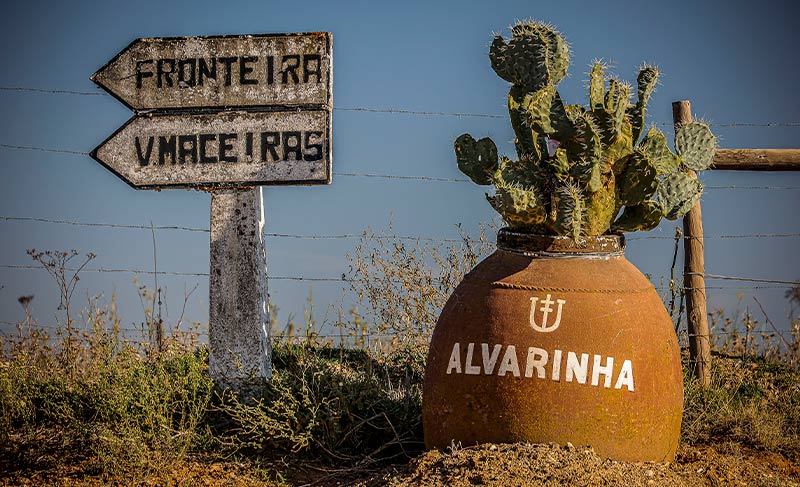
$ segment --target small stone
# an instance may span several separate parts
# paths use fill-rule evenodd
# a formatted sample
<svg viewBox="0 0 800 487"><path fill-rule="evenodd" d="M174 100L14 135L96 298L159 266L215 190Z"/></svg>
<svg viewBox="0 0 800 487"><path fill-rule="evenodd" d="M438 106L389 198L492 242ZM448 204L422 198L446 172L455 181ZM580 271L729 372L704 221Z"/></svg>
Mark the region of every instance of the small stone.
<svg viewBox="0 0 800 487"><path fill-rule="evenodd" d="M567 442L565 446L565 448L569 451L571 451L575 449L574 445L570 442Z"/></svg>
<svg viewBox="0 0 800 487"><path fill-rule="evenodd" d="M652 470L647 470L646 469L645 474L648 477L650 477L654 476L655 472Z"/></svg>
<svg viewBox="0 0 800 487"><path fill-rule="evenodd" d="M490 451L495 451L499 448L495 445L491 445L489 448Z"/></svg>

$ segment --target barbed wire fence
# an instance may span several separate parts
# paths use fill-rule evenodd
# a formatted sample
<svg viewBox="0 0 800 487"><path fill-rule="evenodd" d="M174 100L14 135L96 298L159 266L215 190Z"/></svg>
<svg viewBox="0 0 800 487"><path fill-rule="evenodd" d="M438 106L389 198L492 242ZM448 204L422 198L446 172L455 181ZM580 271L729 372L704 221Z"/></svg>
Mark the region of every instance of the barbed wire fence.
<svg viewBox="0 0 800 487"><path fill-rule="evenodd" d="M52 225L155 231L171 231L209 234L209 228L174 225L149 225L78 221L21 215L0 215L0 223L36 223ZM705 273L703 277L709 280L752 283L748 285L730 286L705 286L706 291L725 292L767 289L786 289L800 287L800 281L784 280ZM507 115L434 111L422 111L391 108L351 107L334 107L334 111L357 112L417 116L435 116L465 118L507 119ZM471 183L470 179L416 175L385 174L353 172L333 172L334 177L375 178L425 183ZM208 272L201 272L124 268L85 267L80 272L107 273L122 273L193 278L208 278ZM264 237L277 239L324 240L355 240L367 237L367 232L334 234L300 234L265 232ZM104 92L41 88L20 86L0 86L0 92L13 93L25 92L39 94L86 96L111 96ZM268 276L269 281L301 281L319 283L339 283L350 284L358 281L343 273L339 276L297 275L278 275ZM0 149L38 152L79 156L88 156L90 152L67 148L12 144L0 142ZM454 243L463 242L461 238L389 234L370 234L369 238L377 240L403 240L421 242ZM800 233L752 233L738 234L705 235L703 239L789 239L800 238ZM793 191L800 190L799 186L753 185L705 185L706 190L748 190ZM800 122L710 122L709 126L722 127L800 127ZM0 269L17 270L44 270L40 265L0 262ZM675 240L675 237L658 235L628 235L625 240ZM315 333L313 337L326 338L354 337L353 333ZM143 326L121 327L127 331L143 332ZM57 330L60 324L40 324L41 328ZM793 331L779 330L770 330L779 335L791 335ZM658 291L669 292L674 289L666 286L655 286ZM0 320L0 325L14 326L20 323ZM673 122L658 122L653 125L672 126ZM723 336L725 332L712 331L711 336ZM278 333L277 338L293 338L289 335ZM395 334L384 332L380 336L389 336ZM78 270L73 268L65 268L72 273Z"/></svg>
<svg viewBox="0 0 800 487"><path fill-rule="evenodd" d="M392 108L352 107L334 107L333 111L346 111L391 114L456 117L457 118L472 118L507 119L508 115L494 114L468 113L437 111L420 111ZM0 86L0 92L27 92L45 94L52 94L71 95L112 97L108 93L101 91L88 91L61 89L53 89L19 86ZM800 122L711 122L707 125L719 127L800 127ZM654 125L672 127L674 122L656 122Z"/></svg>

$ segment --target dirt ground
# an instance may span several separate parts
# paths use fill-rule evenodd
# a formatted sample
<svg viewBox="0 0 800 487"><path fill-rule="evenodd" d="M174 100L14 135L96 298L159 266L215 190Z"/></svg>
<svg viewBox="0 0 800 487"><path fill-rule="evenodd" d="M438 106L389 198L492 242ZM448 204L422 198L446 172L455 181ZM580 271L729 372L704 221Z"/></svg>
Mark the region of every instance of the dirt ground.
<svg viewBox="0 0 800 487"><path fill-rule="evenodd" d="M704 446L681 446L675 462L670 464L617 462L600 458L590 448L552 445L519 444L489 444L443 452L433 451L422 454L406 465L390 465L379 469L335 467L286 459L271 463L190 460L174 466L171 470L132 478L95 475L84 465L77 464L50 469L0 472L0 486L33 486L46 485L70 487L85 486L226 486L234 487L271 486L403 487L542 486L744 486L783 487L800 486L800 459L790 459L775 453L754 450L735 443L721 443Z"/></svg>
<svg viewBox="0 0 800 487"><path fill-rule="evenodd" d="M390 482L392 486L487 486L651 486L796 486L800 485L800 468L782 456L745 449L733 444L714 447L681 447L676 462L670 464L654 463L628 463L603 460L589 448L563 447L552 445L513 444L509 445L482 445L446 453L429 452L411 462L407 474Z"/></svg>

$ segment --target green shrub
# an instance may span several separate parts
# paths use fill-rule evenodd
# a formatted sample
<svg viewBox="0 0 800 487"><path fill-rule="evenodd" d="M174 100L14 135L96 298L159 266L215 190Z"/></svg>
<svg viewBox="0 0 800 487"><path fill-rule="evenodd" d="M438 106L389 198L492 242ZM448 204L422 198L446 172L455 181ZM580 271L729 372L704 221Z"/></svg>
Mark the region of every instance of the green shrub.
<svg viewBox="0 0 800 487"><path fill-rule="evenodd" d="M225 396L221 409L235 424L229 442L247 450L261 451L269 447L296 453L322 453L332 458L347 458L366 457L372 460L403 454L410 455L421 449L421 385L426 350L422 348L399 348L382 357L377 357L364 350L350 350L299 345L277 344L273 349L273 378L266 385L261 396L249 401L229 394Z"/></svg>

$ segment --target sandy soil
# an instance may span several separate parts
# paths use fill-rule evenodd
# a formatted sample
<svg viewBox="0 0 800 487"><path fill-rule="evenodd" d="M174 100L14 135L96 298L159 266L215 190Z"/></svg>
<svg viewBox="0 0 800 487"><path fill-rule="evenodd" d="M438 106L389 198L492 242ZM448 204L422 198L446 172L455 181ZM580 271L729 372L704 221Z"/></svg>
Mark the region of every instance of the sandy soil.
<svg viewBox="0 0 800 487"><path fill-rule="evenodd" d="M712 447L699 447L681 446L675 463L627 463L601 459L591 448L562 447L555 445L514 444L510 445L485 445L448 452L429 452L412 461L407 474L391 481L392 486L419 486L423 487L448 486L456 487L481 485L488 486L662 486L800 486L800 468L778 454L747 450L735 444Z"/></svg>
<svg viewBox="0 0 800 487"><path fill-rule="evenodd" d="M296 461L286 458L271 462L247 462L190 460L174 466L170 471L145 474L135 477L111 477L95 474L85 465L76 464L50 468L0 472L0 486L33 486L46 485L70 487L85 486L222 486L239 487L262 486L356 486L361 487L390 486L394 487L551 486L737 486L789 487L800 486L800 459L791 459L775 453L754 450L735 443L719 443L706 446L681 446L675 462L670 464L617 462L600 458L589 448L572 446L517 444L495 445L489 444L443 452L433 451L422 454L406 465L391 465L376 469L327 466L310 461Z"/></svg>

